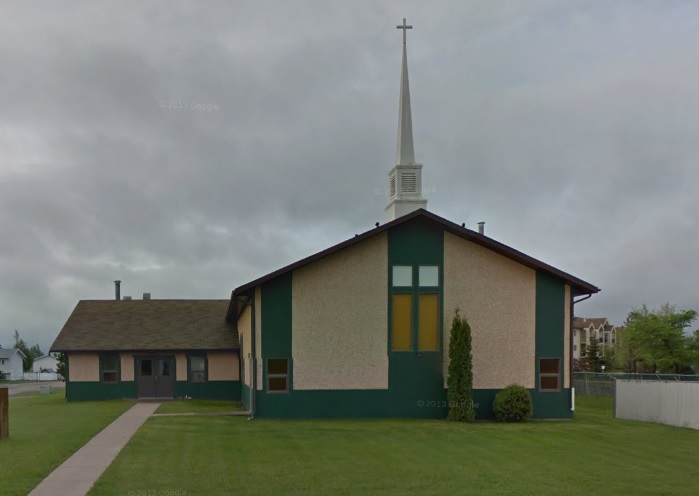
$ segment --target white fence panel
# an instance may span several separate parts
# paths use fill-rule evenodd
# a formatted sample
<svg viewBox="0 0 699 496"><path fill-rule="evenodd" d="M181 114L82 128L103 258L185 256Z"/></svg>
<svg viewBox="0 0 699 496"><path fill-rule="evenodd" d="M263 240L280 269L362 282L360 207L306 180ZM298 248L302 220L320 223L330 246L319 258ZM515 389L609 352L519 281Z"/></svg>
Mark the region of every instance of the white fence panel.
<svg viewBox="0 0 699 496"><path fill-rule="evenodd" d="M22 378L23 380L38 381L54 381L59 380L58 374L54 372L25 372Z"/></svg>
<svg viewBox="0 0 699 496"><path fill-rule="evenodd" d="M699 382L651 381L625 380L617 379L615 383L614 418L660 423L675 426L699 429Z"/></svg>

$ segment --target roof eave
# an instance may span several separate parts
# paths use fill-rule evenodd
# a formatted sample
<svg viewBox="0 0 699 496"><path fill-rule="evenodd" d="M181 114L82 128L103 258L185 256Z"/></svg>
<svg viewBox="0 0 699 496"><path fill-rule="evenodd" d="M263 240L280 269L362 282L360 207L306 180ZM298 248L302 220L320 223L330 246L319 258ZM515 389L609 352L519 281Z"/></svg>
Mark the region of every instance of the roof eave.
<svg viewBox="0 0 699 496"><path fill-rule="evenodd" d="M574 296L600 293L600 288L521 252L484 235L468 229L423 209L418 210L346 240L265 275L235 289L232 294L231 301L237 296L279 276L327 256L333 253L381 233L395 226L411 220L417 217L422 216L441 225L450 233L480 245L535 270L542 270L562 279L570 285Z"/></svg>

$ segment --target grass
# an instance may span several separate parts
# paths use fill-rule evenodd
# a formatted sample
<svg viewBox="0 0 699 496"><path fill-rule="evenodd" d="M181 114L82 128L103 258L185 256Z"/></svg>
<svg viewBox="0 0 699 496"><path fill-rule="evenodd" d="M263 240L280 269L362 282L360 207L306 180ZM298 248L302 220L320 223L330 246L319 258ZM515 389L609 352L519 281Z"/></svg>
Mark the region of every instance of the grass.
<svg viewBox="0 0 699 496"><path fill-rule="evenodd" d="M49 394L37 395L32 397L10 398L9 406L10 428L10 438L0 441L0 495L17 495L26 494L67 458L133 404L119 401L99 402L66 402L63 389Z"/></svg>
<svg viewBox="0 0 699 496"><path fill-rule="evenodd" d="M214 400L178 400L176 401L164 401L155 412L159 414L186 413L210 413L236 411L243 410L242 404L238 402Z"/></svg>
<svg viewBox="0 0 699 496"><path fill-rule="evenodd" d="M249 420L237 417L161 417L149 419L92 489L91 496L122 494L137 490L149 490L156 494L214 495L218 494L279 495L332 495L377 494L383 495L506 494L530 495L551 494L582 495L594 494L647 495L696 494L699 432L660 425L612 419L610 398L578 398L578 410L574 421L545 421L516 424L479 423L467 424L417 420L317 420L313 421Z"/></svg>

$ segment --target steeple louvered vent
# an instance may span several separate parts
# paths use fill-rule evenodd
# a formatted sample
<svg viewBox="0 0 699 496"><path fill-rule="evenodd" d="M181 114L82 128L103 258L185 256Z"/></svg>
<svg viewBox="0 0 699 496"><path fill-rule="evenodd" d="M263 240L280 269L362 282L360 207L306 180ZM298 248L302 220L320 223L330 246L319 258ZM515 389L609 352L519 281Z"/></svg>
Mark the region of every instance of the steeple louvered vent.
<svg viewBox="0 0 699 496"><path fill-rule="evenodd" d="M401 193L417 193L417 174L412 172L403 172L401 175Z"/></svg>

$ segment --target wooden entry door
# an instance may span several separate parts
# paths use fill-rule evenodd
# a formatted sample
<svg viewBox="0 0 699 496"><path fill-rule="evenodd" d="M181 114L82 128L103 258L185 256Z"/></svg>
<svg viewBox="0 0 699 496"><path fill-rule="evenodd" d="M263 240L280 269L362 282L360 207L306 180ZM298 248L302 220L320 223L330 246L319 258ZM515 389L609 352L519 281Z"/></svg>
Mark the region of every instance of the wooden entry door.
<svg viewBox="0 0 699 496"><path fill-rule="evenodd" d="M172 398L174 391L174 357L138 357L136 366L138 398Z"/></svg>

